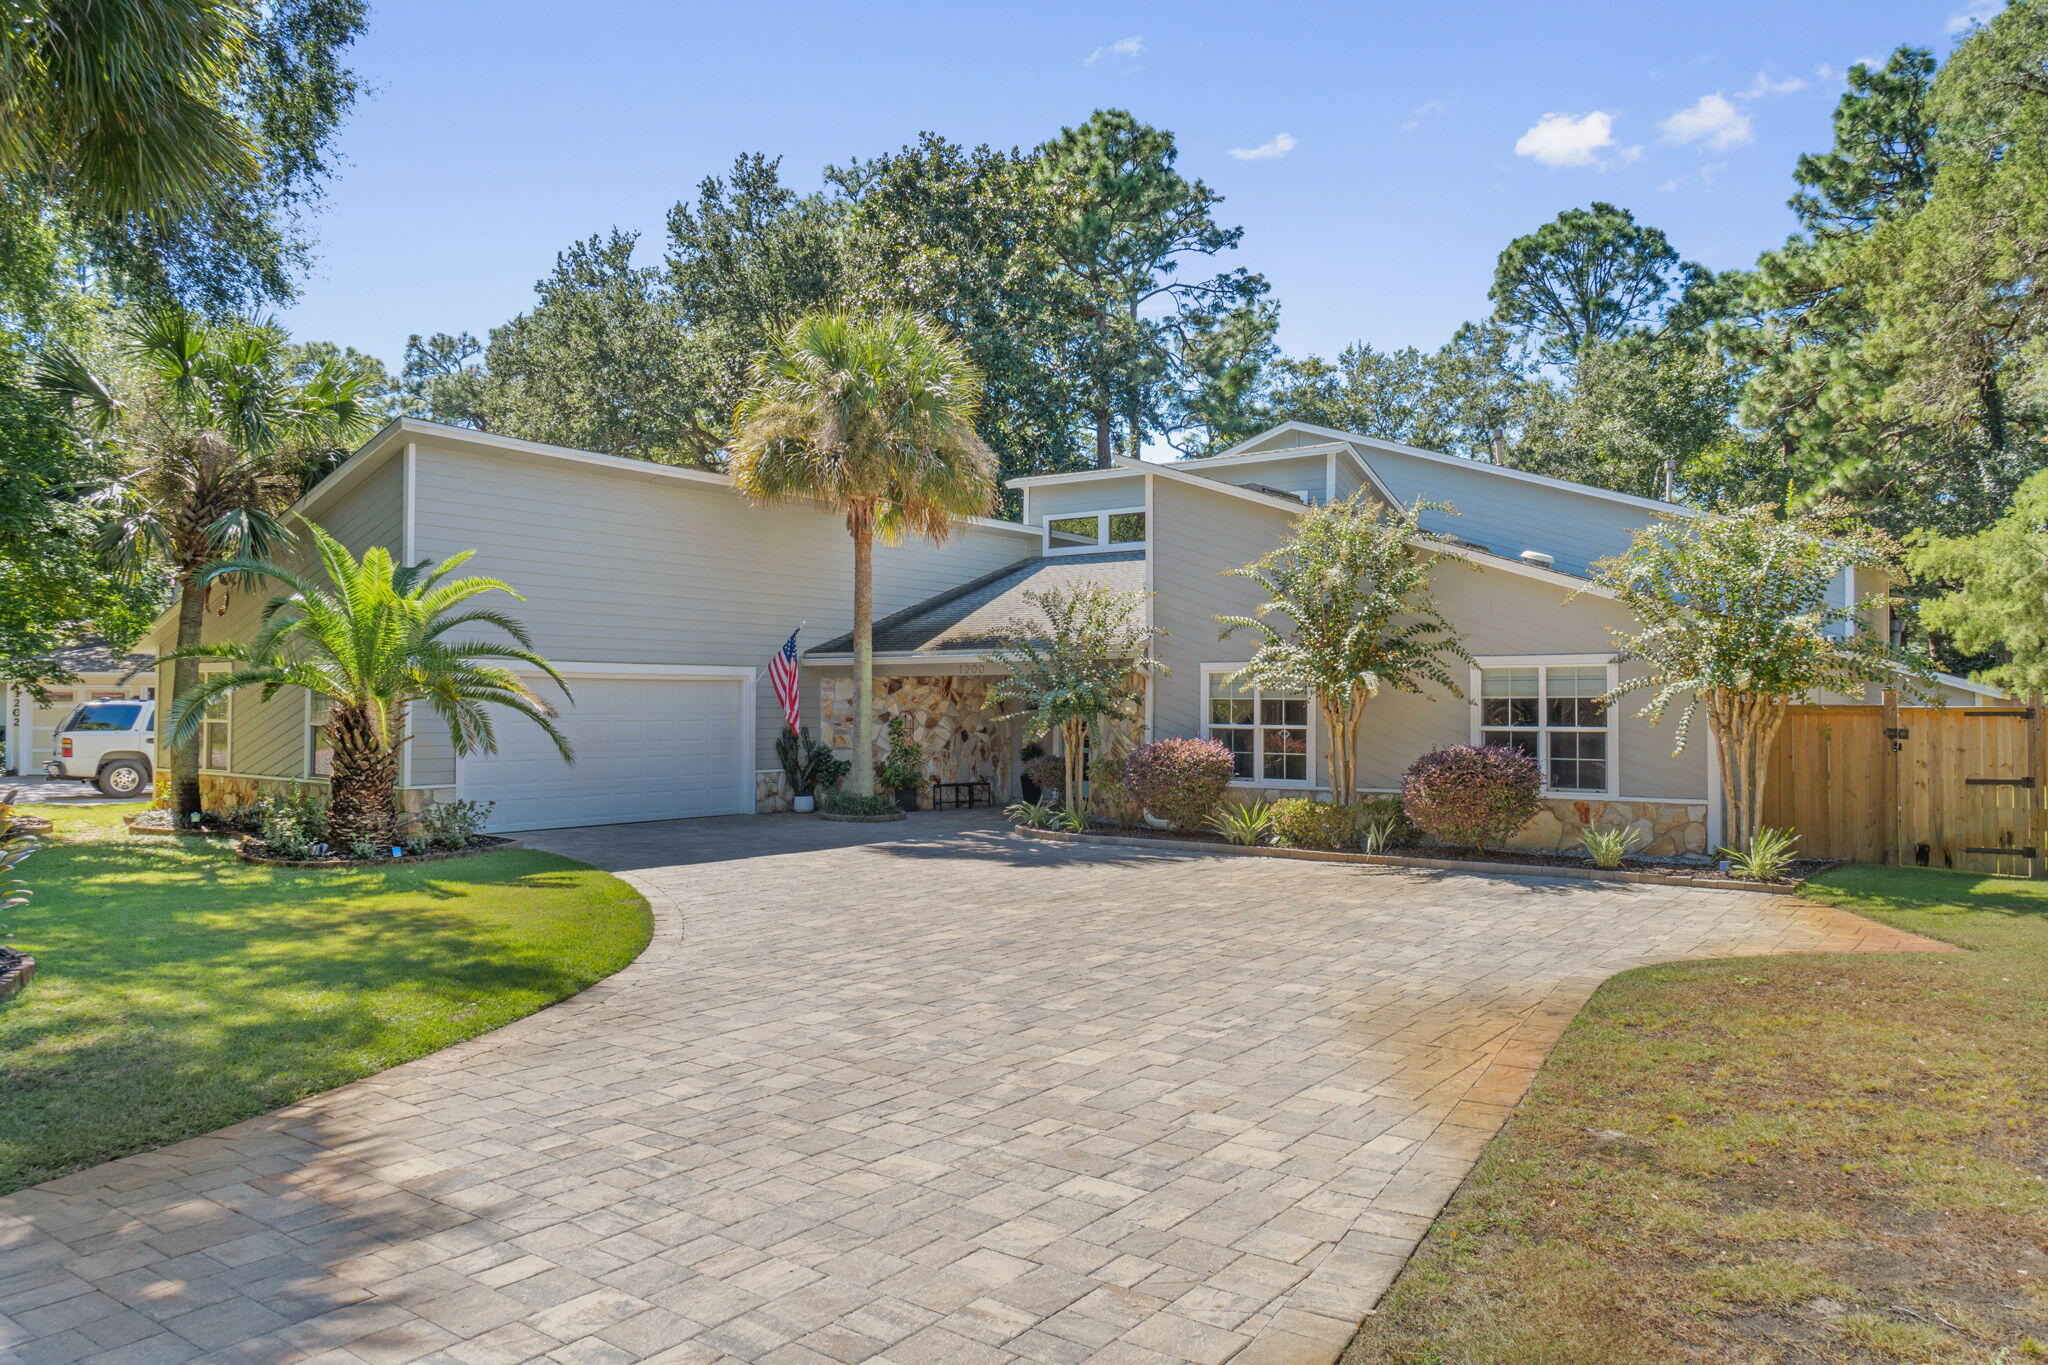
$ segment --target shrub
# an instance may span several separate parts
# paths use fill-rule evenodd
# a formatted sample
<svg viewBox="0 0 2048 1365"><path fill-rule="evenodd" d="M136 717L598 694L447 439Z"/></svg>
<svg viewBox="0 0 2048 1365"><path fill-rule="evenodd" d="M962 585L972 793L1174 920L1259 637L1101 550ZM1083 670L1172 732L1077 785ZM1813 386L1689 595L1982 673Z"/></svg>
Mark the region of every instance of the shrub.
<svg viewBox="0 0 2048 1365"><path fill-rule="evenodd" d="M1621 827L1601 830L1589 829L1582 831L1581 841L1595 868L1607 870L1619 869L1626 855L1634 850L1642 841L1640 831L1632 827Z"/></svg>
<svg viewBox="0 0 2048 1365"><path fill-rule="evenodd" d="M1798 836L1789 831L1765 827L1759 829L1749 841L1737 847L1725 847L1719 850L1720 856L1729 860L1733 876L1747 880L1770 881L1782 877L1796 857L1794 849Z"/></svg>
<svg viewBox="0 0 2048 1365"><path fill-rule="evenodd" d="M1135 825L1140 817L1140 806L1125 784L1123 761L1099 755L1089 764L1088 777L1091 813L1099 819L1118 825Z"/></svg>
<svg viewBox="0 0 2048 1365"><path fill-rule="evenodd" d="M1243 803L1226 802L1210 822L1210 827L1232 844L1251 846L1262 843L1271 826L1272 802L1252 801Z"/></svg>
<svg viewBox="0 0 2048 1365"><path fill-rule="evenodd" d="M1023 771L1040 789L1041 797L1058 794L1065 782L1064 761L1059 755L1046 754L1042 752L1032 757L1025 763Z"/></svg>
<svg viewBox="0 0 2048 1365"><path fill-rule="evenodd" d="M896 812L900 809L892 798L878 794L865 796L833 789L818 795L818 807L823 813L841 815L874 816Z"/></svg>
<svg viewBox="0 0 2048 1365"><path fill-rule="evenodd" d="M1368 824L1379 824L1385 827L1384 843L1412 843L1416 832L1403 811L1401 796L1392 794L1361 797L1356 804L1363 813Z"/></svg>
<svg viewBox="0 0 2048 1365"><path fill-rule="evenodd" d="M315 846L324 840L328 803L315 789L293 788L265 795L254 807L257 838L271 855L292 860L304 860L313 857Z"/></svg>
<svg viewBox="0 0 2048 1365"><path fill-rule="evenodd" d="M1403 775L1402 806L1409 821L1421 832L1441 842L1462 847L1482 847L1508 839L1540 810L1541 771L1535 759L1520 749L1504 746L1451 745L1421 755Z"/></svg>
<svg viewBox="0 0 2048 1365"><path fill-rule="evenodd" d="M1221 803L1235 772L1230 749L1213 739L1171 738L1138 745L1125 761L1124 784L1135 801L1154 816L1181 828L1202 828Z"/></svg>
<svg viewBox="0 0 2048 1365"><path fill-rule="evenodd" d="M887 722L889 742L884 758L874 766L877 786L890 791L919 788L922 784L924 756L922 747L909 738L907 721L901 716L893 716Z"/></svg>
<svg viewBox="0 0 2048 1365"><path fill-rule="evenodd" d="M1032 829L1053 829L1058 827L1063 810L1058 804L1048 801L1029 802L1021 801L1012 804L1005 809L1005 815L1015 823Z"/></svg>
<svg viewBox="0 0 2048 1365"><path fill-rule="evenodd" d="M1362 804L1336 804L1308 798L1289 798L1275 803L1271 817L1271 828L1277 842L1287 847L1348 851L1357 848L1373 818Z"/></svg>
<svg viewBox="0 0 2048 1365"><path fill-rule="evenodd" d="M416 818L414 838L422 846L421 850L457 850L469 847L477 841L496 803L460 800L431 805Z"/></svg>

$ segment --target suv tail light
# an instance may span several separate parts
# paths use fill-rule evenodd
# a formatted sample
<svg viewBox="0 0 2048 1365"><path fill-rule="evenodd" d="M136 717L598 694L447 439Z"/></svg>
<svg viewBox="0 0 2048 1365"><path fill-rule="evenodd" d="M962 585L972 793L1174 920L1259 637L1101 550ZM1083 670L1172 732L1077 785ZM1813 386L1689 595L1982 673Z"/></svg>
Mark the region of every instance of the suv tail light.
<svg viewBox="0 0 2048 1365"><path fill-rule="evenodd" d="M68 758L73 757L73 741L71 737L66 736L61 739L61 757Z"/></svg>

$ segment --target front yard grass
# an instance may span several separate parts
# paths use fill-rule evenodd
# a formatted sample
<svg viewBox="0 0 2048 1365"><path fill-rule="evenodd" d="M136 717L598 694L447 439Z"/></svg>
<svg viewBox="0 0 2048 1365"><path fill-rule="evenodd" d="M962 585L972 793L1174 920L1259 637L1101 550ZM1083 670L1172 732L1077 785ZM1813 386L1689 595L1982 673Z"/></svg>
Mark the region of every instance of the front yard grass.
<svg viewBox="0 0 2048 1365"><path fill-rule="evenodd" d="M1965 947L1965 953L1747 959L1638 969L1604 985L1561 1041L1524 1102L1346 1355L1347 1365L1621 1365L1678 1360L1761 1362L2017 1362L2048 1357L2048 884L1922 870L1854 866L1829 874L1808 889L1812 898Z"/></svg>
<svg viewBox="0 0 2048 1365"><path fill-rule="evenodd" d="M0 1194L101 1161L203 1133L488 1031L582 989L631 962L648 942L651 922L645 901L625 882L573 861L535 851L507 850L451 861L349 873L276 869L239 862L226 847L205 841L127 835L117 819L133 805L56 809L56 835L21 868L35 899L9 916L13 946L38 958L38 975L25 992L0 1007Z"/></svg>

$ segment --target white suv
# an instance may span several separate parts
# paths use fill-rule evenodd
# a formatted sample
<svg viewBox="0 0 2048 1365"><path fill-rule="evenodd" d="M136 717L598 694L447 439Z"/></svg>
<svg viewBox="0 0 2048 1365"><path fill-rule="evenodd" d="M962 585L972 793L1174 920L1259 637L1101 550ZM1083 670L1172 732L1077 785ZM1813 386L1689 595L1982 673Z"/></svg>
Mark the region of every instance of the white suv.
<svg viewBox="0 0 2048 1365"><path fill-rule="evenodd" d="M137 797L152 782L155 709L153 700L117 699L92 700L77 706L55 734L55 757L43 766L47 776L91 779L107 797Z"/></svg>

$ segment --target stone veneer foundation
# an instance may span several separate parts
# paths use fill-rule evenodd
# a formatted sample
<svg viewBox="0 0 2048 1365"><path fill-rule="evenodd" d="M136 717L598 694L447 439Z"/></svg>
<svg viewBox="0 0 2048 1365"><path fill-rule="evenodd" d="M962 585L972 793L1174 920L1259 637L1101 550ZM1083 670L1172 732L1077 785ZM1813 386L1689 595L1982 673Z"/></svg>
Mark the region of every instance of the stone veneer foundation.
<svg viewBox="0 0 2048 1365"><path fill-rule="evenodd" d="M254 777L238 775L202 773L200 777L201 805L204 810L219 811L246 809L269 791L292 791L303 786L327 787L325 779L279 777ZM457 799L453 788L401 788L399 794L401 808L410 813ZM158 770L155 786L158 792L169 791L169 774Z"/></svg>

